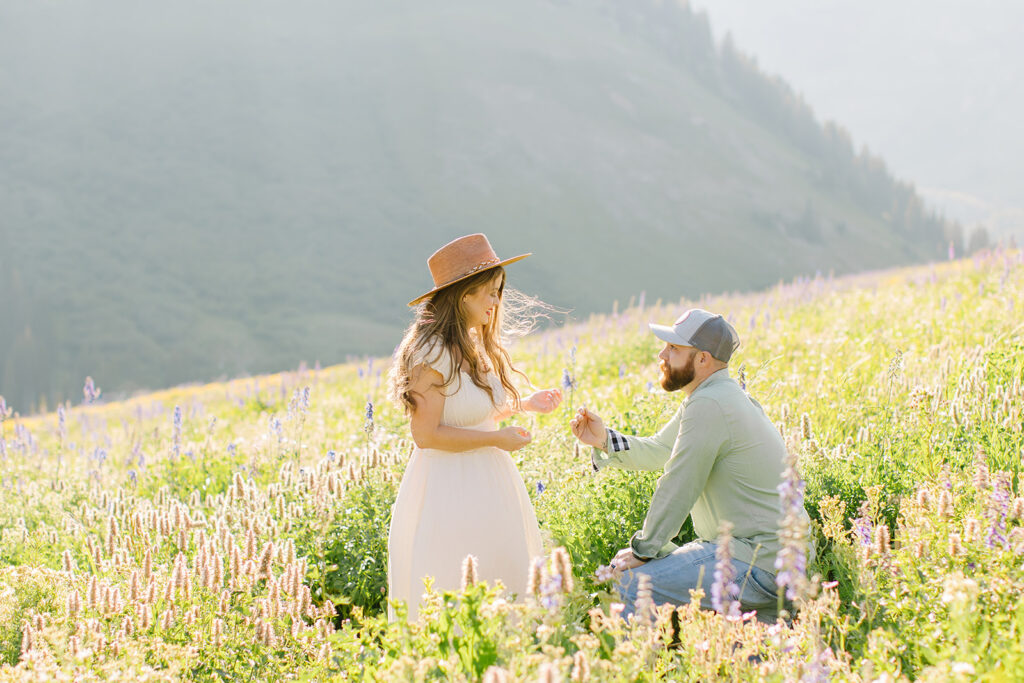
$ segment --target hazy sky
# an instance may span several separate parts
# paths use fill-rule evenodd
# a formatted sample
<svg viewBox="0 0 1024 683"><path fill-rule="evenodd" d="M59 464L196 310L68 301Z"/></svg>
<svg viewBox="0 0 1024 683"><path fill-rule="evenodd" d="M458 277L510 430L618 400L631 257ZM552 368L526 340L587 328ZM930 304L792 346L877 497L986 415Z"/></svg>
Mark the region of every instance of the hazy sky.
<svg viewBox="0 0 1024 683"><path fill-rule="evenodd" d="M766 71L779 74L808 100L820 117L836 120L852 132L857 145L866 144L885 159L898 176L914 181L929 200L969 225L978 221L1020 233L1024 228L1024 47L1024 2L1001 0L944 1L940 0L902 0L892 3L845 0L775 0L765 3L748 0L693 0L694 7L707 9L716 38L730 31L739 48L755 56Z"/></svg>

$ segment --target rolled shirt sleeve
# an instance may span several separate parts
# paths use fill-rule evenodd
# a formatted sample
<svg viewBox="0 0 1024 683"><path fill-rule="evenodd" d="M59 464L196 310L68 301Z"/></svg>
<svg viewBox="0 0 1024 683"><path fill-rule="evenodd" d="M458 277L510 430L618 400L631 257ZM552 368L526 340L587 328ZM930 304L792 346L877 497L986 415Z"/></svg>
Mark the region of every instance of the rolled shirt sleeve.
<svg viewBox="0 0 1024 683"><path fill-rule="evenodd" d="M608 435L604 450L595 448L592 452L592 463L596 470L608 467L621 469L654 471L662 469L669 460L679 430L682 408L680 408L662 430L652 437L640 437L620 434L612 430L607 430Z"/></svg>
<svg viewBox="0 0 1024 683"><path fill-rule="evenodd" d="M714 400L692 397L672 421L642 449L646 454L639 459L648 467L638 467L637 455L630 456L631 469L656 469L663 465L664 473L658 480L655 492L642 529L632 537L630 544L635 557L645 560L656 559L668 555L677 547L671 540L676 536L703 490L720 451L728 439L728 430L721 407ZM664 447L665 432L674 425L676 430L674 442L670 447ZM660 466L656 467L657 452L665 452ZM631 449L625 453L634 453L634 439L630 438Z"/></svg>

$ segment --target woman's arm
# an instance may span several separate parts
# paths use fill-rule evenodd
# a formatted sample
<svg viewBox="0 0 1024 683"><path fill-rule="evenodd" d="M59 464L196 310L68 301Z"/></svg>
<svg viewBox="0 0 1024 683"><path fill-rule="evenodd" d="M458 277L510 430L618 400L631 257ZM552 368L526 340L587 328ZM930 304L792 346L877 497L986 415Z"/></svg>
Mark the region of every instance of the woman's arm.
<svg viewBox="0 0 1024 683"><path fill-rule="evenodd" d="M558 389L550 389L536 392L521 400L521 412L528 412L549 413L556 409L560 404L562 400L562 392ZM496 413L496 421L502 421L515 414L515 410L510 400Z"/></svg>
<svg viewBox="0 0 1024 683"><path fill-rule="evenodd" d="M440 424L446 399L440 389L443 379L441 374L425 365L413 368L410 389L415 404L410 423L413 440L417 447L422 448L459 452L485 447L495 447L508 451L515 451L527 445L531 439L529 432L520 427L509 427L495 431L482 431L458 428Z"/></svg>
<svg viewBox="0 0 1024 683"><path fill-rule="evenodd" d="M511 401L508 401L499 409L495 413L494 417L495 421L499 422L503 421L516 414L516 412Z"/></svg>

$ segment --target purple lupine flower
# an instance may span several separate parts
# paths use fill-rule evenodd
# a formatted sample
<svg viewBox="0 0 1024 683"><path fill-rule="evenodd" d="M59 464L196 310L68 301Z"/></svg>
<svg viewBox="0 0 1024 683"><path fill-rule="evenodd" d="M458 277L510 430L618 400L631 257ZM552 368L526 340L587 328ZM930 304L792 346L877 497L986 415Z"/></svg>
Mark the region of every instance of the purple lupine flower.
<svg viewBox="0 0 1024 683"><path fill-rule="evenodd" d="M619 365L619 378L621 379L624 377L626 368L625 364L624 363Z"/></svg>
<svg viewBox="0 0 1024 683"><path fill-rule="evenodd" d="M576 386L576 382L575 378L570 375L569 371L566 367L563 371L563 375L561 384L563 389L567 391L573 390Z"/></svg>
<svg viewBox="0 0 1024 683"><path fill-rule="evenodd" d="M303 416L308 412L310 399L310 389L308 386L301 389L296 389L289 404L288 413L289 419Z"/></svg>
<svg viewBox="0 0 1024 683"><path fill-rule="evenodd" d="M1006 473L1001 472L996 475L993 483L989 501L990 519L990 525L986 537L986 547L991 549L997 545L1003 548L1007 548L1007 536L1006 521L1010 505L1010 484Z"/></svg>
<svg viewBox="0 0 1024 683"><path fill-rule="evenodd" d="M280 420L276 417L271 416L269 423L271 432L276 436L279 443L283 440L284 436L283 430L283 426Z"/></svg>
<svg viewBox="0 0 1024 683"><path fill-rule="evenodd" d="M16 439L14 444L15 448L21 450L23 454L36 453L38 450L38 445L29 429L20 424L15 424L15 435Z"/></svg>
<svg viewBox="0 0 1024 683"><path fill-rule="evenodd" d="M542 494L545 490L546 487L542 481L538 481L536 484L536 490L538 495Z"/></svg>
<svg viewBox="0 0 1024 683"><path fill-rule="evenodd" d="M861 546L869 546L873 544L873 527L871 521L865 516L861 516L853 520L853 529Z"/></svg>
<svg viewBox="0 0 1024 683"><path fill-rule="evenodd" d="M4 397L0 394L0 425L8 417L11 415L11 410L6 403Z"/></svg>
<svg viewBox="0 0 1024 683"><path fill-rule="evenodd" d="M805 484L799 473L796 454L790 454L787 458L787 467L783 475L783 481L778 487L783 516L780 522L779 535L782 547L776 557L775 566L777 570L776 585L786 590L786 597L790 600L795 600L802 594L806 583L806 561L807 557L808 519L803 505Z"/></svg>
<svg viewBox="0 0 1024 683"><path fill-rule="evenodd" d="M66 438L67 434L66 423L66 415L64 405L62 404L58 406L58 434L62 445Z"/></svg>
<svg viewBox="0 0 1024 683"><path fill-rule="evenodd" d="M830 683L831 678L833 656L831 651L826 647L809 661L802 678L800 679L801 683Z"/></svg>
<svg viewBox="0 0 1024 683"><path fill-rule="evenodd" d="M326 454L328 461L333 462L336 460L337 455L335 451L333 450L329 450Z"/></svg>
<svg viewBox="0 0 1024 683"><path fill-rule="evenodd" d="M559 604L562 592L563 577L556 571L545 576L540 587L540 602L547 610L553 610L557 608Z"/></svg>
<svg viewBox="0 0 1024 683"><path fill-rule="evenodd" d="M948 260L952 261L955 260L955 251L954 242L950 239L948 246Z"/></svg>
<svg viewBox="0 0 1024 683"><path fill-rule="evenodd" d="M373 402L368 398L365 409L364 430L368 437L371 436L374 430L374 409Z"/></svg>
<svg viewBox="0 0 1024 683"><path fill-rule="evenodd" d="M84 402L88 404L94 403L101 395L101 390L95 386L93 378L87 377L84 384L83 390Z"/></svg>
<svg viewBox="0 0 1024 683"><path fill-rule="evenodd" d="M741 615L738 599L740 591L739 587L736 583L736 571L732 563L731 550L731 533L732 525L724 521L719 532L719 536L716 547L716 562L714 576L714 581L711 587L711 600L713 608L721 614L732 617L737 617Z"/></svg>
<svg viewBox="0 0 1024 683"><path fill-rule="evenodd" d="M173 413L173 446L172 450L174 458L177 459L180 454L182 435L182 412L180 406L175 406Z"/></svg>

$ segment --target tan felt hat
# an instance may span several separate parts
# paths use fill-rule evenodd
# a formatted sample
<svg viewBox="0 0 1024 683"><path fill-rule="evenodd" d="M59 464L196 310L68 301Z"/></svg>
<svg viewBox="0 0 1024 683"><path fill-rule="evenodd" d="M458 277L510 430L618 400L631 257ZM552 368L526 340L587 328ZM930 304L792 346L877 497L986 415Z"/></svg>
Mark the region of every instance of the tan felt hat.
<svg viewBox="0 0 1024 683"><path fill-rule="evenodd" d="M530 253L520 255L509 259L501 260L494 251L485 235L477 233L458 238L437 250L428 260L428 267L434 282L434 288L428 292L409 302L409 306L414 306L433 296L439 290L486 270L509 264L526 258Z"/></svg>

